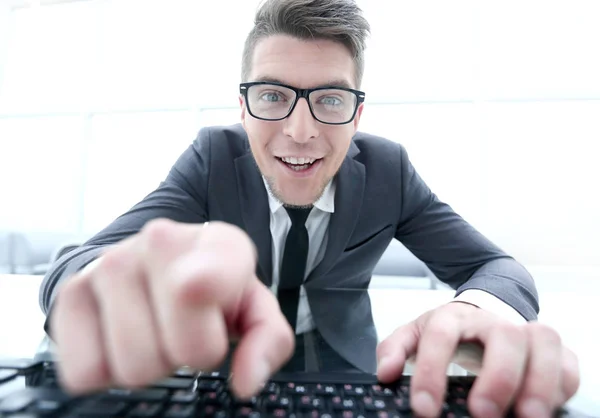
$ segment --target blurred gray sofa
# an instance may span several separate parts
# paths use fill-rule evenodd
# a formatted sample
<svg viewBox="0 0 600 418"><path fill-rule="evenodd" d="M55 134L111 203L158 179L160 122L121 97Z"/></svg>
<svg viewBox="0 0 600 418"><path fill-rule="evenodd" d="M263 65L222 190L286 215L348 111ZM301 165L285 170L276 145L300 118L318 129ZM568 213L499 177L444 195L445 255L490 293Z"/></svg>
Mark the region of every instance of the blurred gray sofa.
<svg viewBox="0 0 600 418"><path fill-rule="evenodd" d="M67 246L78 245L87 240L84 236L75 233L59 232L17 231L0 231L0 273L44 275L52 261L56 259L57 253Z"/></svg>

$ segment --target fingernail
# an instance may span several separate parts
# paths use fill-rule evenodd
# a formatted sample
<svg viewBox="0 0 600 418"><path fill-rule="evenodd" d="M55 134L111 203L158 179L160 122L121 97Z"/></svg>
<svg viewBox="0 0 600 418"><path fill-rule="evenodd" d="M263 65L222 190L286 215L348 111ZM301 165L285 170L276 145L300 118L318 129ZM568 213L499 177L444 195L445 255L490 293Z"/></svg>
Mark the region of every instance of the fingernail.
<svg viewBox="0 0 600 418"><path fill-rule="evenodd" d="M473 402L473 407L478 415L484 417L488 417L492 418L497 417L501 417L500 409L496 403L487 399L475 399Z"/></svg>
<svg viewBox="0 0 600 418"><path fill-rule="evenodd" d="M422 415L426 417L434 417L438 412L433 398L428 392L422 391L415 394L415 395L411 400L411 405L413 409L417 414Z"/></svg>
<svg viewBox="0 0 600 418"><path fill-rule="evenodd" d="M526 418L550 417L550 411L548 407L543 402L538 399L529 399L524 402L522 409L522 412Z"/></svg>

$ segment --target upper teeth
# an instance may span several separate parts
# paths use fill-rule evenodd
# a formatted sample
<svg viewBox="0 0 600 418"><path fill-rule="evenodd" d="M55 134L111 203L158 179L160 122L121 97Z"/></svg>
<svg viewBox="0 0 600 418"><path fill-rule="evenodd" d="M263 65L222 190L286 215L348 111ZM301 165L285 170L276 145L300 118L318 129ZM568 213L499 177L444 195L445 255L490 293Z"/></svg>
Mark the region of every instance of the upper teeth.
<svg viewBox="0 0 600 418"><path fill-rule="evenodd" d="M299 157L301 158L293 157L283 157L281 158L284 162L292 164L311 164L316 160L312 158Z"/></svg>

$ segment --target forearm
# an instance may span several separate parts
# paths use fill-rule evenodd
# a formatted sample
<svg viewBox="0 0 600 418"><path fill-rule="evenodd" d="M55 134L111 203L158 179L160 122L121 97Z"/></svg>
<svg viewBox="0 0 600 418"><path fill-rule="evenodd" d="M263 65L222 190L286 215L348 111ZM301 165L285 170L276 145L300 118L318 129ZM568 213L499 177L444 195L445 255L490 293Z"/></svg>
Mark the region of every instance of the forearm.
<svg viewBox="0 0 600 418"><path fill-rule="evenodd" d="M519 321L510 310L511 308L527 321L535 320L539 311L538 294L532 277L522 265L513 259L508 257L490 261L477 270L468 280L457 289L456 299L471 303L484 309L488 306L491 311L513 321ZM477 290L485 292L490 295L491 299L485 296L479 295L471 290ZM508 306L504 307L496 302L502 302Z"/></svg>

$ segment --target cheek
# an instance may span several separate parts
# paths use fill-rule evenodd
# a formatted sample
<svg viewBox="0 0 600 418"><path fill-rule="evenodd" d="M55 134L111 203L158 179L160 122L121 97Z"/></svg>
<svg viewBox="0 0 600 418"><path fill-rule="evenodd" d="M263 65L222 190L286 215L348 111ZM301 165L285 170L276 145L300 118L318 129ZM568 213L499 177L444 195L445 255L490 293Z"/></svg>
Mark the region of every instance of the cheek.
<svg viewBox="0 0 600 418"><path fill-rule="evenodd" d="M245 128L249 138L251 148L255 158L259 161L268 161L272 156L269 150L270 139L275 137L276 133L276 126L273 126L274 124L259 120L246 116L245 123Z"/></svg>
<svg viewBox="0 0 600 418"><path fill-rule="evenodd" d="M345 157L348 151L354 132L352 129L347 129L344 125L344 129L342 131L341 129L333 134L327 137L331 139L328 142L331 150L332 160L332 170L335 171L338 169Z"/></svg>

